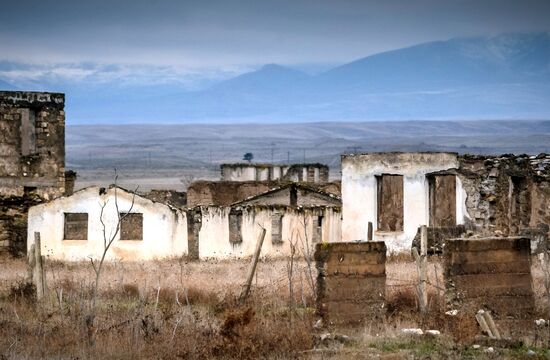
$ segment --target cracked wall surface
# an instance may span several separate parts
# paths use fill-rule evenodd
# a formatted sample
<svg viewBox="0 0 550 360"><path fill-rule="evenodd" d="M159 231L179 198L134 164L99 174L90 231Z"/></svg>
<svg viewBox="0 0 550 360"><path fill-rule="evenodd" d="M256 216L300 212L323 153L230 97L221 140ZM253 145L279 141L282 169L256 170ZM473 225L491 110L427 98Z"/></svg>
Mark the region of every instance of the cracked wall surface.
<svg viewBox="0 0 550 360"><path fill-rule="evenodd" d="M484 236L500 236L517 235L528 236L533 240L532 247L536 252L549 236L550 212L550 154L520 155L506 154L498 156L460 155L453 153L375 153L342 155L343 241L367 240L368 222L374 225L374 240L384 240L390 251L408 251L420 225L427 225L438 230L442 236L450 231L457 236L461 229L474 231ZM398 183L395 188L402 189L403 195L398 191L385 191L382 179L391 176L403 176L403 183ZM379 221L388 218L403 221L403 226L385 226ZM385 196L397 201L383 201ZM433 246L440 247L437 238Z"/></svg>
<svg viewBox="0 0 550 360"><path fill-rule="evenodd" d="M25 250L27 211L30 206L63 195L65 191L65 130L64 93L12 92L2 91L0 95L0 250L10 249L14 253L20 253Z"/></svg>
<svg viewBox="0 0 550 360"><path fill-rule="evenodd" d="M462 182L462 186L466 194L466 207L470 224L478 229L490 232L500 231L504 235L517 235L530 231L527 229L539 229L549 235L548 228L550 221L550 155L546 154L532 155L518 155L506 154L494 157L465 155L458 158L460 165L457 173Z"/></svg>

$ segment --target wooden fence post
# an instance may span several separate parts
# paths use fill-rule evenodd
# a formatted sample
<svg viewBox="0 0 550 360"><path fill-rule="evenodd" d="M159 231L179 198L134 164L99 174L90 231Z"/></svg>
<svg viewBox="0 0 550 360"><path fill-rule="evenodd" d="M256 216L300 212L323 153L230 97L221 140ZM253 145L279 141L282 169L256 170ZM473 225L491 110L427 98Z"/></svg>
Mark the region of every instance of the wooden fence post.
<svg viewBox="0 0 550 360"><path fill-rule="evenodd" d="M45 282L43 264L43 259L41 253L41 240L39 232L34 232L34 257L33 282L36 288L36 292L37 300L41 300L44 296L45 292Z"/></svg>
<svg viewBox="0 0 550 360"><path fill-rule="evenodd" d="M263 243L266 233L266 229L262 227L262 230L259 236L254 255L253 256L246 283L242 293L241 292L240 301L242 302L248 297L258 261Z"/></svg>
<svg viewBox="0 0 550 360"><path fill-rule="evenodd" d="M427 281L427 246L428 248L427 239L427 229L426 225L422 225L421 228L420 255L417 249L413 247L412 251L416 262L419 281L417 288L417 296L419 301L420 309L422 313L426 313L428 306L427 287L426 289Z"/></svg>
<svg viewBox="0 0 550 360"><path fill-rule="evenodd" d="M372 222L368 222L368 238L367 236L368 241L372 241L373 239L373 226Z"/></svg>

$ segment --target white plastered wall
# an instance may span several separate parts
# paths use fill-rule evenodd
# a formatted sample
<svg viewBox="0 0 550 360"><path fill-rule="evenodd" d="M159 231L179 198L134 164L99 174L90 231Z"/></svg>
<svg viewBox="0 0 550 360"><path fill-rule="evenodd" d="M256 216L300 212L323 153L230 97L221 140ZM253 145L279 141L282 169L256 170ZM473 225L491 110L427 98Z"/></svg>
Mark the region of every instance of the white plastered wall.
<svg viewBox="0 0 550 360"><path fill-rule="evenodd" d="M93 187L79 191L68 197L63 197L47 203L31 207L29 211L28 226L28 240L27 245L29 249L34 242L34 232L40 232L42 254L47 256L51 259L70 261L86 260L90 257L96 258L100 257L103 251L103 228L100 220L101 204L107 200L103 216L108 236L114 231L117 221L114 192L114 188L108 189L106 194L99 195L99 188ZM177 256L187 254L187 222L185 213L160 203L156 203L136 195L132 213L143 213L143 240L119 240L120 232L116 237L114 242L107 254L107 259L136 260L146 260ZM64 213L88 213L88 240L64 240ZM119 188L117 194L119 212L125 212L129 210L132 202L132 195Z"/></svg>
<svg viewBox="0 0 550 360"><path fill-rule="evenodd" d="M458 168L458 162L457 155L452 153L375 153L358 155L343 155L342 160L342 241L367 241L368 222L372 222L374 231L373 240L378 241L385 241L389 252L395 252L408 251L419 226L429 224L429 184L426 175L442 171ZM403 231L393 232L383 232L377 230L377 177L383 174L403 175ZM456 210L457 224L462 224L468 215L465 209L465 195L460 179L456 176Z"/></svg>
<svg viewBox="0 0 550 360"><path fill-rule="evenodd" d="M202 215L202 222L199 234L199 258L204 259L208 258L225 259L248 257L253 255L261 229L260 225L267 229L261 252L261 257L278 257L290 255L290 241L297 241L301 250L305 241L305 229L307 229L308 242L313 249L312 236L315 219L318 214L323 215L322 234L322 242L336 242L341 240L341 214L339 209L327 207L323 209L321 213L317 210L298 210L285 207L272 208L266 207L248 207L242 209L243 218L241 230L242 242L237 244L232 244L229 240L229 217L230 207L201 207ZM282 214L282 243L274 245L271 238L272 230L272 214ZM304 227L304 213L306 218ZM298 256L302 255L300 250Z"/></svg>

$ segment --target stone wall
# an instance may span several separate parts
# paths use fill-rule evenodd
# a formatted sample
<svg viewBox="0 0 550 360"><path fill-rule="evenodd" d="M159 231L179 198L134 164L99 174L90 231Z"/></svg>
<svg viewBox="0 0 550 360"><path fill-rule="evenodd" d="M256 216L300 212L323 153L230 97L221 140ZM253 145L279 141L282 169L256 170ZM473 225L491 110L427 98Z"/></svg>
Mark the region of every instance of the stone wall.
<svg viewBox="0 0 550 360"><path fill-rule="evenodd" d="M0 249L8 247L16 253L25 250L27 211L29 206L63 195L65 191L65 127L64 94L27 92L0 92Z"/></svg>
<svg viewBox="0 0 550 360"><path fill-rule="evenodd" d="M227 206L252 196L258 195L271 189L281 185L277 182L258 182L254 181L248 182L224 181L198 181L192 183L187 190L187 206L191 208L200 205L210 205Z"/></svg>
<svg viewBox="0 0 550 360"><path fill-rule="evenodd" d="M466 208L473 226L488 232L500 231L504 235L517 235L529 228L544 228L548 230L547 226L550 222L550 155L542 154L535 156L506 154L498 157L463 155L459 157L460 166L457 172L466 195Z"/></svg>
<svg viewBox="0 0 550 360"><path fill-rule="evenodd" d="M172 190L151 190L149 193L142 195L146 198L153 201L163 203L178 208L185 208L187 205L187 195L185 192L181 192Z"/></svg>
<svg viewBox="0 0 550 360"><path fill-rule="evenodd" d="M535 308L531 272L530 239L521 237L499 238L453 239L446 242L443 252L444 256L446 299L448 310L458 310L461 316L474 316L478 310L490 310L493 317L501 333L513 335L532 325Z"/></svg>
<svg viewBox="0 0 550 360"><path fill-rule="evenodd" d="M190 208L201 205L201 206L208 205L227 206L246 199L266 192L272 189L283 186L286 183L275 181L198 181L192 183L187 190L187 206ZM307 185L315 188L335 195L340 196L340 182L331 182L320 184L309 184Z"/></svg>
<svg viewBox="0 0 550 360"><path fill-rule="evenodd" d="M386 274L385 270L386 248L384 242L362 242L360 243L322 243L316 245L315 256L318 271L317 284L317 308L324 321L325 325L364 325L368 323L375 325L382 322L385 312L385 288Z"/></svg>
<svg viewBox="0 0 550 360"><path fill-rule="evenodd" d="M294 164L290 165L278 164L248 163L233 163L231 164L221 164L221 181L289 181L298 182L321 183L325 183L329 181L329 166L317 163L307 164Z"/></svg>
<svg viewBox="0 0 550 360"><path fill-rule="evenodd" d="M275 258L280 257L289 257L291 253L291 243L297 243L297 256L303 256L302 252L313 251L316 242L328 243L341 241L341 206L320 206L296 207L281 205L243 205L231 206L204 206L192 209L194 214L200 214L200 221L194 225L188 224L188 233L193 232L198 228L198 237L190 238L190 249L198 243L198 252L200 259L229 259L246 258L253 255L256 247L259 234L262 228L267 230L261 251L261 257Z"/></svg>

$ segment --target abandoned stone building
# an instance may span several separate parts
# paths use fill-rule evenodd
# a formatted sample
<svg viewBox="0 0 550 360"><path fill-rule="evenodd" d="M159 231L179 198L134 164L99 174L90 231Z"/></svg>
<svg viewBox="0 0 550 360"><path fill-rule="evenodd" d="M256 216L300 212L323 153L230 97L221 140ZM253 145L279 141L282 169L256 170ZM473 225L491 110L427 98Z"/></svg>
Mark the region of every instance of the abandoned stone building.
<svg viewBox="0 0 550 360"><path fill-rule="evenodd" d="M201 205L213 205L226 206L254 196L262 194L268 191L286 185L291 184L294 182L280 181L196 181L189 185L187 192L187 207L193 207ZM333 195L340 196L340 182L315 183L307 183L308 186Z"/></svg>
<svg viewBox="0 0 550 360"><path fill-rule="evenodd" d="M432 229L451 230L460 225L482 232L500 233L506 235L548 236L548 225L550 221L550 155L542 154L537 156L519 155L504 155L499 157L460 155L454 153L368 153L370 154L342 155L342 196L343 206L342 241L366 240L368 236L368 223L372 224L374 240L385 241L389 251L402 251L410 249L411 243L421 225L427 225Z"/></svg>
<svg viewBox="0 0 550 360"><path fill-rule="evenodd" d="M221 164L221 181L289 181L298 182L321 183L325 183L329 181L329 169L327 165L319 164L302 164L282 165L272 164L250 163L236 163L232 164Z"/></svg>
<svg viewBox="0 0 550 360"><path fill-rule="evenodd" d="M1 91L0 96L0 250L9 249L16 254L25 249L27 218L27 211L30 206L63 195L66 189L71 190L75 175L72 171L65 176L65 132L64 94L31 92L13 92Z"/></svg>
<svg viewBox="0 0 550 360"><path fill-rule="evenodd" d="M143 260L183 255L187 254L187 221L185 212L170 205L153 201L118 187L103 188L97 187L90 187L78 191L70 196L61 197L49 202L31 207L29 211L28 240L28 250L34 242L34 232L40 232L42 252L52 259L75 261L101 257L104 247L103 221L107 237L116 232L118 220L117 210L124 217L112 246L107 254L108 259Z"/></svg>
<svg viewBox="0 0 550 360"><path fill-rule="evenodd" d="M290 256L290 244L295 243L300 250L307 246L311 252L315 243L324 242L338 242L341 238L340 232L341 226L341 201L339 197L305 185L297 184L287 184L228 206L200 206L202 218L199 240L199 254L203 257L228 258L245 257L252 255L257 241L257 237L262 227L266 229L266 236L262 250L262 255L269 256Z"/></svg>
<svg viewBox="0 0 550 360"><path fill-rule="evenodd" d="M340 241L341 217L341 201L339 197L302 184L287 184L228 206L204 205L184 209L168 204L164 200L154 201L119 188L117 197L120 213L128 212L131 206L130 214L121 224L120 231L109 254L109 259L146 260L184 255L202 259L210 258L225 259L251 256L256 245L258 235L263 227L267 231L261 255L265 257L289 256L291 242L301 249L306 247L311 251L315 243ZM42 250L52 259L75 261L100 256L103 248L103 227L101 221L101 204L107 204L102 215L109 235L115 227L118 217L116 213L114 186L109 189L91 187L76 192L70 196L61 197L50 202L34 206L29 210L28 227L28 249L32 245L34 232L41 232ZM135 201L131 208L132 197Z"/></svg>

